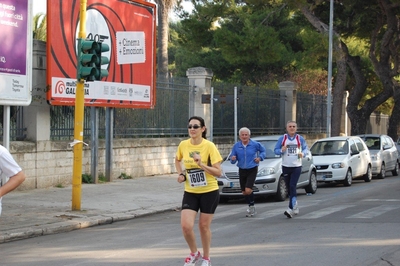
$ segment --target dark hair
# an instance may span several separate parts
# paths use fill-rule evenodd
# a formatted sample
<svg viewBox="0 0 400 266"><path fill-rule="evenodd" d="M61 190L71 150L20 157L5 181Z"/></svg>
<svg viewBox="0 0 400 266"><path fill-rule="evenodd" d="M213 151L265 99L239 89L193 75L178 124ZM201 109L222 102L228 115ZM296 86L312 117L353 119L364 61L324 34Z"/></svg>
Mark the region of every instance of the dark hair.
<svg viewBox="0 0 400 266"><path fill-rule="evenodd" d="M198 116L193 116L189 118L188 122L189 122L194 119L199 121L200 122L200 126L203 127L205 127L205 122L203 118ZM206 127L205 129L202 133L202 137L205 139L206 139L207 129Z"/></svg>

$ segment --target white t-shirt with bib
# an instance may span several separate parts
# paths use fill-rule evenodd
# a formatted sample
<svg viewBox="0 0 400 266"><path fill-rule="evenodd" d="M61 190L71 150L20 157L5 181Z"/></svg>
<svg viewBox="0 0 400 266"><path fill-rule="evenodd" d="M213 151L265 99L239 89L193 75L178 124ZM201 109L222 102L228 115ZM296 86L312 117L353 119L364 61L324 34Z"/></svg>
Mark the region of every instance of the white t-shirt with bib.
<svg viewBox="0 0 400 266"><path fill-rule="evenodd" d="M4 185L11 177L22 171L21 167L18 165L9 152L4 146L0 145L0 186ZM0 198L0 214L1 216L2 206L2 198Z"/></svg>

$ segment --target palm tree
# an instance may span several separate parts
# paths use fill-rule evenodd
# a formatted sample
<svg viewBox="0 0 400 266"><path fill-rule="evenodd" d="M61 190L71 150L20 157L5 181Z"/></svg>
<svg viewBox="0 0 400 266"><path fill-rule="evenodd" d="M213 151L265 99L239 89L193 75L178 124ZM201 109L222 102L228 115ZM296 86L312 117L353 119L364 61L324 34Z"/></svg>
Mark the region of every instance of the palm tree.
<svg viewBox="0 0 400 266"><path fill-rule="evenodd" d="M37 13L33 18L33 39L41 40L46 42L47 40L47 23L46 14L42 13Z"/></svg>
<svg viewBox="0 0 400 266"><path fill-rule="evenodd" d="M158 21L157 44L157 56L158 60L157 69L158 77L167 78L169 74L168 67L168 49L169 27L169 14L172 8L176 2L176 0L155 0L158 6Z"/></svg>

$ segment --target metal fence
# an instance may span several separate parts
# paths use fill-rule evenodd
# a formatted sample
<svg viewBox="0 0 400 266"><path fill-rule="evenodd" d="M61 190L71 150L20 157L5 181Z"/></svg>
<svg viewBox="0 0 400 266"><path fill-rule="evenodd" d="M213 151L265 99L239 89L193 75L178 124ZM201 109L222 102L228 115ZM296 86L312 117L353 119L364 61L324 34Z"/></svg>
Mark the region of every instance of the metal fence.
<svg viewBox="0 0 400 266"><path fill-rule="evenodd" d="M27 130L23 123L24 112L24 108L21 106L10 106L10 119L9 123L10 133L10 140L14 141L19 140L25 140L26 138L26 134ZM4 118L3 111L4 113L4 108L0 108L0 134L2 138L3 134L4 122L3 123Z"/></svg>
<svg viewBox="0 0 400 266"><path fill-rule="evenodd" d="M189 114L189 95L192 91L187 78L172 78L168 80L157 79L156 104L154 109L128 109L114 108L113 133L114 138L141 138L182 137L187 135L187 121ZM280 114L285 100L281 98L279 90L257 87L237 86L238 97L237 106L237 118L238 128L245 126L252 130L252 135L262 135L281 134L286 129L281 127ZM300 133L321 133L326 132L326 97L301 93L297 93L297 120ZM216 83L212 85L214 89L214 95L220 96L219 100L214 102L213 115L213 136L234 136L234 112L233 95L235 85ZM74 106L50 106L51 130L50 136L52 140L72 140L74 133ZM18 107L11 119L11 125L10 140L24 140L26 131L23 127L23 107ZM91 107L84 107L84 138L89 139L91 131ZM105 138L105 120L106 108L97 108L99 118L98 122L99 138Z"/></svg>
<svg viewBox="0 0 400 266"><path fill-rule="evenodd" d="M186 127L189 110L188 104L189 100L189 84L187 78L172 78L168 80L157 79L156 90L156 104L154 109L140 109L114 108L113 129L113 138L137 138L141 137L146 138L181 136L187 135L187 131ZM74 107L69 106L51 106L51 140L73 140ZM105 124L106 108L96 107L98 111L98 130L99 138L105 138L106 126ZM91 107L84 107L84 138L89 138L91 131Z"/></svg>

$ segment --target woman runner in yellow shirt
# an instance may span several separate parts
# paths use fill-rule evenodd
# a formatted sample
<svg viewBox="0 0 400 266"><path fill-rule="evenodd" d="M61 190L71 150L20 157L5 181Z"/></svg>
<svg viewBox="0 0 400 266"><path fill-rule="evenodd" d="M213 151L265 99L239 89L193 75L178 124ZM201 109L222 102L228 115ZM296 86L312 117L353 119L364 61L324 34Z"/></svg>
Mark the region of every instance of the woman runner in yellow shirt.
<svg viewBox="0 0 400 266"><path fill-rule="evenodd" d="M219 189L216 177L221 175L221 165L222 158L218 150L213 142L206 140L206 129L204 119L200 117L194 116L189 119L188 130L190 138L181 142L176 153L175 163L176 169L179 175L177 181L180 183L185 182L185 189L182 202L181 223L183 234L191 252L185 260L184 266L188 266L195 265L198 260L202 259L202 266L211 266L210 257L211 233L210 226L216 209L219 202ZM203 258L197 248L196 238L193 230L196 216L200 210L199 223L199 228L201 240L203 248Z"/></svg>

